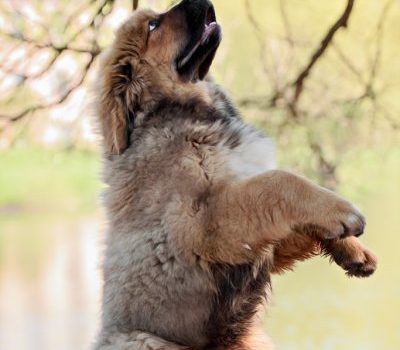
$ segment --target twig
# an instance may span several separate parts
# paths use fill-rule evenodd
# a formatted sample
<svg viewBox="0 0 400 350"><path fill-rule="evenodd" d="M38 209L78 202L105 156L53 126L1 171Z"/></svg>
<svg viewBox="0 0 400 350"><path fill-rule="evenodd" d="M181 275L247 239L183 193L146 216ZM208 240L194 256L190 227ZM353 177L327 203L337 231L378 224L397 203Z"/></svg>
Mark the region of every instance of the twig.
<svg viewBox="0 0 400 350"><path fill-rule="evenodd" d="M101 18L101 22L103 20L105 16L109 14L112 10L114 4L114 0L104 0L101 4L97 9L93 15L89 23L79 29L69 38L67 42L71 42L73 41L85 31L89 28L94 27L98 18ZM110 4L110 8L107 13L104 13L104 10L108 4L109 6Z"/></svg>
<svg viewBox="0 0 400 350"><path fill-rule="evenodd" d="M359 70L352 62L350 58L346 56L346 55L337 44L333 43L332 46L334 50L337 54L342 63L347 67L349 71L353 73L353 74L359 81L362 85L365 85L366 83L361 72Z"/></svg>
<svg viewBox="0 0 400 350"><path fill-rule="evenodd" d="M115 0L91 0L86 6L95 5L95 9L88 23L82 27L80 27L64 40L65 44L56 43L47 35L48 40L37 40L30 37L25 33L0 31L0 35L7 37L18 43L22 43L28 50L33 49L40 52L44 50L50 50L53 54L47 63L44 63L40 70L32 74L26 74L26 67L22 73L16 72L16 65L20 65L25 62L29 62L29 59L22 62L19 60L12 66L5 64L0 64L0 70L7 74L20 76L23 82L37 79L44 75L53 67L64 52L69 51L81 54L89 54L89 60L81 72L80 78L71 84L61 96L52 102L48 103L38 103L26 108L18 113L13 115L0 115L0 118L8 125L22 119L35 111L49 109L62 103L78 88L82 85L96 57L100 54L101 50L97 42L97 36L93 34L93 39L89 46L83 47L75 44L75 40L80 38L87 29L91 29L96 34L97 28L101 26L106 16L112 11ZM77 12L74 12L67 20L67 25L72 27L72 22L76 17ZM35 23L45 29L47 28L45 24L40 21L40 23ZM24 16L24 13L14 10L20 16ZM20 88L21 82L14 87L14 89ZM78 8L82 10L83 6ZM32 55L36 55L35 51Z"/></svg>
<svg viewBox="0 0 400 350"><path fill-rule="evenodd" d="M73 92L82 85L87 75L89 70L93 63L97 55L91 55L88 62L83 69L83 73L78 81L67 89L63 95L56 100L46 104L39 104L31 106L25 109L17 114L12 116L0 115L0 119L5 119L9 122L15 122L36 111L51 108L55 106L63 103L71 94Z"/></svg>
<svg viewBox="0 0 400 350"><path fill-rule="evenodd" d="M253 13L251 6L250 0L245 0L245 12L248 20L250 24L253 28L256 36L256 38L259 43L260 52L259 50L261 66L264 73L269 79L269 80L274 86L274 91L279 90L280 86L280 81L273 72L273 70L269 67L268 62L268 56L272 56L267 54L267 50L266 39L267 35L263 31L259 23L256 19Z"/></svg>
<svg viewBox="0 0 400 350"><path fill-rule="evenodd" d="M346 28L354 5L354 0L348 0L347 5L344 11L340 17L331 27L320 43L318 47L314 52L309 61L306 67L299 73L297 77L292 84L295 89L293 100L293 104L295 105L299 98L303 90L304 81L309 75L312 69L319 59L324 53L329 46L338 30L343 27Z"/></svg>
<svg viewBox="0 0 400 350"><path fill-rule="evenodd" d="M65 50L72 51L77 53L81 53L98 54L100 49L96 48L92 48L78 47L68 44L64 45L57 45L51 42L40 42L25 36L25 35L18 33L11 33L3 31L0 31L0 35L6 36L12 39L21 41L31 45L38 49L51 49L55 51L60 53Z"/></svg>
<svg viewBox="0 0 400 350"><path fill-rule="evenodd" d="M245 0L245 7L246 13L250 23L259 35L262 32L260 27L252 12L250 2L250 0Z"/></svg>
<svg viewBox="0 0 400 350"><path fill-rule="evenodd" d="M372 63L371 68L371 72L368 84L367 89L371 89L374 84L380 64L382 53L382 46L384 35L384 26L385 20L389 12L390 7L394 4L394 0L389 0L385 5L380 16L377 26L376 33L376 45L375 56Z"/></svg>
<svg viewBox="0 0 400 350"><path fill-rule="evenodd" d="M319 172L324 182L324 186L328 188L334 189L337 185L337 176L336 174L338 165L333 162L328 160L325 155L321 145L316 141L311 139L310 134L308 137L308 143L311 150L315 155L317 157Z"/></svg>
<svg viewBox="0 0 400 350"><path fill-rule="evenodd" d="M286 6L286 1L284 0L280 0L280 12L283 24L285 29L286 35L286 39L290 46L291 47L293 48L294 44L294 43L291 26L290 27L290 22L288 16Z"/></svg>
<svg viewBox="0 0 400 350"><path fill-rule="evenodd" d="M242 107L256 107L259 109L268 109L274 107L268 102L268 98L265 96L251 96L253 97L248 97L237 100L238 105Z"/></svg>

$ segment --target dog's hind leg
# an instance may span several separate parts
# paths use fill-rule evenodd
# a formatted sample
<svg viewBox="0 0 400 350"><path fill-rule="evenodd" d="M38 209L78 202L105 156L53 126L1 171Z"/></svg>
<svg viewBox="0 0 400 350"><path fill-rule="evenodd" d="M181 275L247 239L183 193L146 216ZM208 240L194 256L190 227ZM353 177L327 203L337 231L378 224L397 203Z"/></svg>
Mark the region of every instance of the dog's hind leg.
<svg viewBox="0 0 400 350"><path fill-rule="evenodd" d="M94 346L93 350L191 350L190 348L175 344L162 339L154 335L140 331L136 331L128 334L124 333L114 333L110 335L101 337L100 342Z"/></svg>

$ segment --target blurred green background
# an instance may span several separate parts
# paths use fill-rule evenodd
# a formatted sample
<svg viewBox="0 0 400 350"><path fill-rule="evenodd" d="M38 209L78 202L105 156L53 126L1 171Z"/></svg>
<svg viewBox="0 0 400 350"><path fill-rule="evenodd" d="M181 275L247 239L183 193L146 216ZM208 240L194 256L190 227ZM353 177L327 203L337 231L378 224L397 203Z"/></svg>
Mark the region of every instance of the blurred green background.
<svg viewBox="0 0 400 350"><path fill-rule="evenodd" d="M336 190L359 206L367 217L367 230L362 239L379 257L378 271L367 280L348 279L336 265L330 265L327 259L317 258L301 264L294 271L273 279L274 294L264 323L279 350L319 350L400 350L400 275L398 271L400 235L400 1L355 0L346 28L340 28L305 80L301 95L294 105L292 84L310 60L328 31L343 12L349 1L285 0L214 0L218 19L223 26L224 38L213 68L213 77L230 91L247 121L265 130L276 139L280 167L306 175L322 184ZM0 190L0 349L88 349L98 326L101 279L98 269L101 258L104 223L99 194L102 186L99 180L100 165L96 139L89 122L93 115L92 99L99 54L111 42L114 31L132 10L132 1L43 1L3 0L0 6ZM141 0L139 6L165 9L171 1Z"/></svg>

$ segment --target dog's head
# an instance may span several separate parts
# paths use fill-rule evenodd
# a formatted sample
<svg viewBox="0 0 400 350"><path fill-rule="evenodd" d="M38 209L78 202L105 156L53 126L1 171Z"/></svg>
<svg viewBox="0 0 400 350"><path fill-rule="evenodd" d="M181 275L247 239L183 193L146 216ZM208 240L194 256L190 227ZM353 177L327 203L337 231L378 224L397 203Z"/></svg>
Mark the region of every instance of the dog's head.
<svg viewBox="0 0 400 350"><path fill-rule="evenodd" d="M158 99L177 96L180 91L187 90L188 85L195 84L199 81L204 79L208 72L221 39L221 27L217 24L213 5L207 0L184 0L169 11L161 14L148 10L137 11L122 26L117 33L115 41L108 56L104 62L101 72L103 81L100 104L100 114L106 154L121 154L128 146L129 134L134 124L135 114L139 111L144 111Z"/></svg>

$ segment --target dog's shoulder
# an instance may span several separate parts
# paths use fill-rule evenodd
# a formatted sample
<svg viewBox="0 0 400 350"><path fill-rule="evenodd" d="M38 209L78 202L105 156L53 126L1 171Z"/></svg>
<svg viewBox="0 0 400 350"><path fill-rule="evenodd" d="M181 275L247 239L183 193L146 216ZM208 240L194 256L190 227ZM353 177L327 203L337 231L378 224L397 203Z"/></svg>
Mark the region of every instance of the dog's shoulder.
<svg viewBox="0 0 400 350"><path fill-rule="evenodd" d="M212 157L225 165L224 172L241 180L275 168L275 149L273 140L245 122L231 100L227 92L220 86L211 82L205 82L210 101L206 102L195 97L184 101L177 101L166 99L159 102L152 111L138 119L142 120L138 128L133 131L131 137L132 148L129 152L138 154L151 153L154 149L158 149L157 154L161 151L172 153L177 146L181 150L185 149L184 145L195 146L193 151L203 153L203 157ZM177 157L181 152L173 152Z"/></svg>

